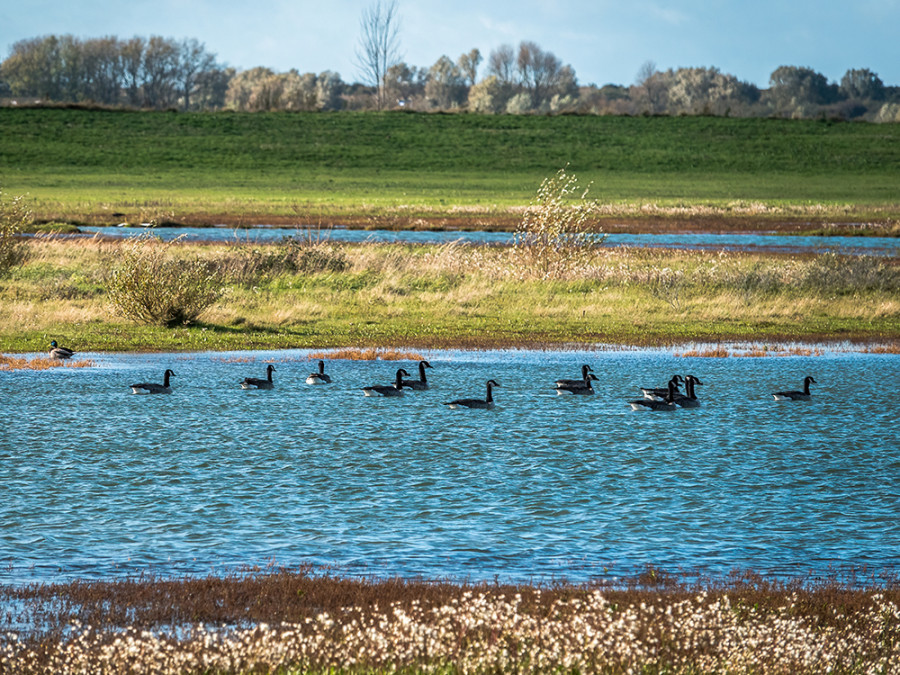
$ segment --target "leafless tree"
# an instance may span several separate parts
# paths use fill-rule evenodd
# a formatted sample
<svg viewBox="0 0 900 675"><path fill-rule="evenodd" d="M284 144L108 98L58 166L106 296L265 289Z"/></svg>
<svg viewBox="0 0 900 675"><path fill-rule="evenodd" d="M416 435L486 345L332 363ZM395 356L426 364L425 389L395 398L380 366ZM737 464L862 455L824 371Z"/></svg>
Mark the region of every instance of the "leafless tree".
<svg viewBox="0 0 900 675"><path fill-rule="evenodd" d="M554 93L562 78L563 73L561 61L551 52L542 50L535 42L523 41L520 45L516 63L520 81L525 91L530 94L532 106L539 107ZM569 69L573 76L569 79L574 79L574 72Z"/></svg>
<svg viewBox="0 0 900 675"><path fill-rule="evenodd" d="M357 65L366 80L376 88L376 108L382 109L386 102L384 79L388 69L400 60L399 49L399 22L397 0L377 0L363 12L360 22L361 35L356 53Z"/></svg>
<svg viewBox="0 0 900 675"><path fill-rule="evenodd" d="M441 110L448 110L459 106L466 97L466 88L465 79L459 68L451 59L444 55L429 69L427 81L425 87L425 94L430 103Z"/></svg>
<svg viewBox="0 0 900 675"><path fill-rule="evenodd" d="M466 80L467 85L470 87L475 85L477 76L477 69L482 60L481 52L476 48L474 48L467 53L461 55L458 60L457 64L459 68Z"/></svg>
<svg viewBox="0 0 900 675"><path fill-rule="evenodd" d="M498 82L502 85L512 85L515 81L516 57L512 46L504 44L495 49L490 53L488 61L488 74L496 76Z"/></svg>
<svg viewBox="0 0 900 675"><path fill-rule="evenodd" d="M178 80L183 110L191 110L191 98L197 87L200 74L215 69L215 58L213 54L207 52L204 45L194 38L183 40L178 46L177 60L175 68L176 76Z"/></svg>

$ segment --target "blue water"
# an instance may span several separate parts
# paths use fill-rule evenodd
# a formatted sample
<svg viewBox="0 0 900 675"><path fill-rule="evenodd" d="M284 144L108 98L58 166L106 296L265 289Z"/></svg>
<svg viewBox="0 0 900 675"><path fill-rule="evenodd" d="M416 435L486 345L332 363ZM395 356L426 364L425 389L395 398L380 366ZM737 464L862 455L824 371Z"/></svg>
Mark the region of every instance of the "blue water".
<svg viewBox="0 0 900 675"><path fill-rule="evenodd" d="M333 385L310 387L302 380L315 366L303 351L214 354L91 354L95 368L0 372L3 428L0 437L0 583L119 577L145 572L169 575L221 573L246 565L315 563L334 566L343 573L479 580L585 580L625 575L649 563L668 570L724 574L737 567L784 578L846 566L867 566L868 571L898 569L900 553L900 356L826 352L822 355L755 358L684 358L666 350L587 352L427 352L433 389L394 399L364 398L361 386L391 382L399 365L413 372L411 362L328 361ZM638 387L663 385L673 373L694 373L706 384L697 388L702 408L669 413L633 412L626 401L639 397ZM555 378L578 377L581 363L590 363L600 378L593 397L557 397L552 386ZM449 410L441 402L462 396L482 396L487 378L498 380L495 411ZM127 386L134 381L159 381L166 367L175 370L172 395L135 396ZM808 373L817 379L811 402L775 402L769 391L799 387ZM274 391L242 391L237 384L246 376L264 376L266 361L276 364Z"/></svg>
<svg viewBox="0 0 900 675"><path fill-rule="evenodd" d="M607 246L645 247L654 248L678 248L694 250L760 250L790 252L811 251L900 256L900 238L878 237L787 236L771 234L737 233L621 234L611 232L605 240ZM166 241L181 236L187 241L269 242L296 235L345 242L397 242L427 244L439 244L459 241L486 244L505 244L513 242L513 234L504 232L354 230L338 228L311 232L302 229L266 227L238 230L221 227L213 228L167 227L148 230ZM147 228L97 227L82 227L85 232L124 237L146 234Z"/></svg>

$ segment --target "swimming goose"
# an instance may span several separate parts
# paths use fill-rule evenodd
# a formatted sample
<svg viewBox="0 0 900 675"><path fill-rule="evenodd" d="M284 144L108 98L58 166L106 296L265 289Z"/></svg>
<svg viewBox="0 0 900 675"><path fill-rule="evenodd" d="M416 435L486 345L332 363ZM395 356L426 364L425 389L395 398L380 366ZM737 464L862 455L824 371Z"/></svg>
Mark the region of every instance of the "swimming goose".
<svg viewBox="0 0 900 675"><path fill-rule="evenodd" d="M693 408L700 407L700 403L695 394L694 386L703 384L698 378L692 375L688 375L684 378L685 386L685 394L676 393L674 397L673 402L678 406L686 408Z"/></svg>
<svg viewBox="0 0 900 675"><path fill-rule="evenodd" d="M588 374L592 372L591 367L586 364L581 367L582 373L582 379L558 379L555 383L557 387L562 386L574 385L575 386L583 386L588 377ZM599 378L594 377L595 380Z"/></svg>
<svg viewBox="0 0 900 675"><path fill-rule="evenodd" d="M644 398L638 400L630 401L629 404L633 410L640 410L645 409L657 411L674 411L677 407L673 401L676 394L676 389L677 385L674 377L669 382L667 394L663 400Z"/></svg>
<svg viewBox="0 0 900 675"><path fill-rule="evenodd" d="M399 396L403 395L403 388L405 385L402 378L410 376L408 372L401 368L397 370L395 383L391 385L376 385L364 387L363 389L365 396Z"/></svg>
<svg viewBox="0 0 900 675"><path fill-rule="evenodd" d="M657 388L641 388L641 391L645 399L662 400L667 396L669 391L668 384L667 387ZM679 385L684 381L681 376L676 374L671 379L669 384L674 383L676 393L679 393Z"/></svg>
<svg viewBox="0 0 900 675"><path fill-rule="evenodd" d="M58 346L56 339L50 342L51 349L49 352L49 357L56 359L67 359L72 357L75 352L72 350Z"/></svg>
<svg viewBox="0 0 900 675"><path fill-rule="evenodd" d="M240 384L242 389L264 389L269 390L274 388L274 383L272 377L272 373L276 368L270 363L266 369L267 376L265 379L248 377L243 380Z"/></svg>
<svg viewBox="0 0 900 675"><path fill-rule="evenodd" d="M443 403L453 409L457 409L461 407L479 409L493 409L494 405L492 393L492 387L497 387L501 386L494 380L492 379L487 381L487 394L484 400L471 398L459 399L449 402Z"/></svg>
<svg viewBox="0 0 900 675"><path fill-rule="evenodd" d="M332 381L330 376L324 373L324 361L320 360L318 362L318 372L310 373L306 379L306 383L312 385L332 383Z"/></svg>
<svg viewBox="0 0 900 675"><path fill-rule="evenodd" d="M424 390L429 388L426 377L425 368L432 368L429 362L424 360L419 362L418 367L420 376L419 380L408 380L404 382L404 386L414 390Z"/></svg>
<svg viewBox="0 0 900 675"><path fill-rule="evenodd" d="M172 370L167 369L164 374L164 384L152 383L138 383L130 385L131 389L134 394L171 394L170 377L176 375Z"/></svg>
<svg viewBox="0 0 900 675"><path fill-rule="evenodd" d="M812 376L806 376L804 379L804 384L803 391L792 390L788 391L774 392L773 395L775 400L783 401L790 400L810 400L811 398L809 385L816 382Z"/></svg>
<svg viewBox="0 0 900 675"><path fill-rule="evenodd" d="M580 381L576 380L570 381L558 381L556 387L556 391L558 395L593 395L594 391L592 385L592 380L600 381L593 373L587 372L584 379Z"/></svg>

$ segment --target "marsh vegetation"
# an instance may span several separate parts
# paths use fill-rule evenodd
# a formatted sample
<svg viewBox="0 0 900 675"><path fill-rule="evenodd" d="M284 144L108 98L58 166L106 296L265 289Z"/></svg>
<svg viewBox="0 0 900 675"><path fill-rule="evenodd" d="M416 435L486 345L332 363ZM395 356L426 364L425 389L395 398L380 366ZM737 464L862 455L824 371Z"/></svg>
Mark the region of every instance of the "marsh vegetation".
<svg viewBox="0 0 900 675"><path fill-rule="evenodd" d="M0 673L88 672L153 673L397 673L553 672L604 673L900 673L900 598L895 579L816 579L787 583L770 582L752 574L736 574L718 582L690 582L651 568L614 586L572 586L563 582L545 587L391 580L365 581L318 575L308 568L296 570L255 570L227 576L176 580L151 578L0 589L0 603L11 608L0 620Z"/></svg>
<svg viewBox="0 0 900 675"><path fill-rule="evenodd" d="M221 245L70 239L42 236L27 240L29 263L13 270L0 288L0 346L5 351L43 351L52 335L84 350L175 349L230 349L294 347L475 347L531 346L617 342L642 345L679 343L685 341L839 339L890 341L900 337L900 269L892 258L822 254L782 256L725 252L599 248L555 278L525 274L515 247L464 245L341 244L300 239L266 245L236 243ZM216 278L215 299L189 324L145 325L117 313L110 290L110 271L121 265L136 245L172 261L172 269L201 269L206 278Z"/></svg>

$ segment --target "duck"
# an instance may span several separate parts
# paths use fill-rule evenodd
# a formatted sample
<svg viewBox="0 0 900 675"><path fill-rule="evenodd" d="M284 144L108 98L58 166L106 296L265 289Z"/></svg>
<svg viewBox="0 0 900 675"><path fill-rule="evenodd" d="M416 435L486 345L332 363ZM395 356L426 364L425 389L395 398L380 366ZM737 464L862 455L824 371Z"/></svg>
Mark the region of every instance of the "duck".
<svg viewBox="0 0 900 675"><path fill-rule="evenodd" d="M363 389L365 396L402 396L404 386L403 377L409 377L409 373L402 368L397 370L395 382L391 385L376 385L364 387Z"/></svg>
<svg viewBox="0 0 900 675"><path fill-rule="evenodd" d="M419 374L420 376L418 380L408 380L404 382L404 386L414 390L425 390L429 388L426 377L425 368L433 368L428 361L424 360L418 363Z"/></svg>
<svg viewBox="0 0 900 675"><path fill-rule="evenodd" d="M684 377L685 389L685 394L676 393L673 400L676 405L685 408L695 408L700 407L700 403L695 394L694 386L703 384L696 376L688 375Z"/></svg>
<svg viewBox="0 0 900 675"><path fill-rule="evenodd" d="M677 384L674 377L669 381L668 388L668 392L663 400L644 398L628 402L632 409L636 411L646 409L656 411L672 411L678 408L673 401L676 394Z"/></svg>
<svg viewBox="0 0 900 675"><path fill-rule="evenodd" d="M665 398L669 391L668 384L666 387L658 388L647 388L641 387L641 391L645 399L660 400ZM683 382L683 378L679 375L675 374L670 380L669 384L674 382L676 394L679 392L679 385Z"/></svg>
<svg viewBox="0 0 900 675"><path fill-rule="evenodd" d="M492 392L492 388L501 386L493 379L489 379L486 384L487 390L486 397L484 400L472 398L459 399L443 403L451 409L458 409L464 407L474 409L494 409L494 404Z"/></svg>
<svg viewBox="0 0 900 675"><path fill-rule="evenodd" d="M331 383L332 381L331 377L324 372L324 361L320 360L318 362L318 371L309 374L305 380L307 384L314 385Z"/></svg>
<svg viewBox="0 0 900 675"><path fill-rule="evenodd" d="M242 389L264 389L269 390L274 388L274 383L272 378L272 374L275 369L274 365L268 364L266 370L266 379L249 377L245 378L240 384Z"/></svg>
<svg viewBox="0 0 900 675"><path fill-rule="evenodd" d="M594 391L592 385L592 381L600 381L592 372L586 372L584 379L580 381L576 380L557 381L556 389L557 395L593 395Z"/></svg>
<svg viewBox="0 0 900 675"><path fill-rule="evenodd" d="M817 383L812 376L806 376L804 379L803 391L794 390L775 392L772 394L775 400L781 401L792 400L811 400L810 387L810 383Z"/></svg>
<svg viewBox="0 0 900 675"><path fill-rule="evenodd" d="M172 370L167 369L164 374L164 384L152 383L137 383L130 385L131 389L134 394L170 394L172 391L170 384L170 377L176 376Z"/></svg>
<svg viewBox="0 0 900 675"><path fill-rule="evenodd" d="M59 346L56 340L52 340L50 344L51 348L49 352L49 357L56 359L67 359L72 357L76 353L72 350Z"/></svg>
<svg viewBox="0 0 900 675"><path fill-rule="evenodd" d="M559 379L555 381L556 387L573 385L576 386L583 386L588 377L588 374L592 372L592 368L586 364L581 366L582 375L581 379ZM594 377L595 380L599 378Z"/></svg>

